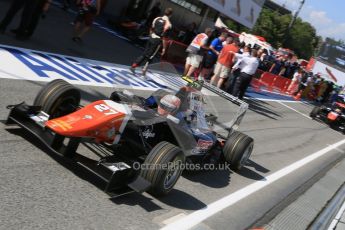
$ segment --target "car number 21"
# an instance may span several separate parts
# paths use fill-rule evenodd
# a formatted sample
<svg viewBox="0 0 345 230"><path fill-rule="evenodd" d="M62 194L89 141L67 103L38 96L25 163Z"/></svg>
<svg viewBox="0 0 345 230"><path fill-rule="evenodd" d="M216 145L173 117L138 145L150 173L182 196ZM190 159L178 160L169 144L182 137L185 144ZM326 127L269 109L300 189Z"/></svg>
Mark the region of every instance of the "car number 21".
<svg viewBox="0 0 345 230"><path fill-rule="evenodd" d="M104 113L106 115L113 115L118 113L119 112L115 110L110 108L110 107L104 104L98 104L100 105L96 105L94 106L96 110L97 109L100 112Z"/></svg>

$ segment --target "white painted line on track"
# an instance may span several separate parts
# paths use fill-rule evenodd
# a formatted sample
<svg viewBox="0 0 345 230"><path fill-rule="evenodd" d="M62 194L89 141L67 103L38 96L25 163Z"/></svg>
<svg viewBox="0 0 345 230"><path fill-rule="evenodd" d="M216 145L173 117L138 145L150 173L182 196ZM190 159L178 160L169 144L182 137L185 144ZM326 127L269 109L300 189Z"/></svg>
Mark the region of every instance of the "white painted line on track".
<svg viewBox="0 0 345 230"><path fill-rule="evenodd" d="M236 203L241 200L262 189L266 187L276 181L299 169L305 165L321 157L330 151L335 149L344 144L345 144L345 139L329 146L302 159L272 174L268 176L264 179L256 182L245 187L208 205L204 208L196 211L176 221L165 226L160 230L174 230L178 229L180 230L189 229L193 227L202 222L208 218L218 213Z"/></svg>
<svg viewBox="0 0 345 230"><path fill-rule="evenodd" d="M345 153L345 151L342 150L338 148L333 149L341 153Z"/></svg>
<svg viewBox="0 0 345 230"><path fill-rule="evenodd" d="M301 115L309 119L313 119L312 118L305 114L287 105L281 102L277 102L280 104L288 108Z"/></svg>
<svg viewBox="0 0 345 230"><path fill-rule="evenodd" d="M280 104L288 108L301 115L307 118L308 119L313 120L311 117L291 107L281 102L277 102ZM327 124L323 123L318 123L321 125L325 127L329 127ZM342 134L337 131L333 129L330 129L336 132L341 135L344 135Z"/></svg>
<svg viewBox="0 0 345 230"><path fill-rule="evenodd" d="M270 99L263 98L249 97L244 97L245 99L250 100L255 100L264 101L273 102L277 102L292 103L303 103L299 101L295 101L291 100L292 101L286 100Z"/></svg>
<svg viewBox="0 0 345 230"><path fill-rule="evenodd" d="M166 225L167 225L176 221L180 219L185 217L186 215L185 213L182 213L178 214L170 218L163 221L162 223Z"/></svg>

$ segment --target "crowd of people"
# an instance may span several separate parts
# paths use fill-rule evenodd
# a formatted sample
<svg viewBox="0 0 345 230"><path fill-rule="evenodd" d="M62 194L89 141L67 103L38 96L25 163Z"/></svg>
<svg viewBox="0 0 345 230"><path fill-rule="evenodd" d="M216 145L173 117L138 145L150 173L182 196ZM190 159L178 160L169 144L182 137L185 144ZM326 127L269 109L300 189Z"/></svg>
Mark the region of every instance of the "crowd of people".
<svg viewBox="0 0 345 230"><path fill-rule="evenodd" d="M321 103L325 103L331 101L333 97L339 93L343 88L339 87L330 80L319 73L314 73L311 71L307 70L306 66L300 65L297 61L297 57L291 53L286 55L281 54L277 53L276 55L267 58L265 64L262 69L263 71L267 71L273 74L286 78L291 79L291 82L287 89L287 93L293 96L299 95L299 97L312 101Z"/></svg>
<svg viewBox="0 0 345 230"><path fill-rule="evenodd" d="M239 41L224 32L218 37L208 42L207 41L212 33L211 29L207 28L204 33L197 34L186 50L188 56L186 60L184 74L185 76L192 77L197 74L199 80L206 80L220 88L237 97L242 99L252 79L258 73L267 72L292 80L285 93L296 96L321 103L331 102L333 97L343 90L342 88L337 86L330 80L324 77L320 73L315 74L299 64L296 56L291 53L287 54L277 53L273 55L269 55L267 50L263 48L254 48L249 45Z"/></svg>
<svg viewBox="0 0 345 230"><path fill-rule="evenodd" d="M242 99L249 85L257 70L262 62L264 56L267 55L267 51L260 49L258 50L244 44L235 39L224 32L210 42L209 46L206 45L209 38L212 33L211 29L207 28L204 33L197 34L186 50L188 54L186 61L184 75L192 78L196 71L198 72L198 80L210 80L210 83L241 99Z"/></svg>
<svg viewBox="0 0 345 230"><path fill-rule="evenodd" d="M294 75L291 83L288 89L288 93L294 96L296 96L299 94L300 97L313 101L321 103L325 103L333 101L337 94L340 94L343 90L343 88L339 87L331 81L329 81L324 78L319 74L313 74L313 72L303 70L302 68L299 68Z"/></svg>
<svg viewBox="0 0 345 230"><path fill-rule="evenodd" d="M215 31L207 27L203 33L196 34L186 49L187 55L183 75L192 78L197 75L199 80L205 80L216 86L241 99L243 98L247 89L258 70L269 72L292 80L286 92L295 97L299 92L302 97L321 102L326 102L331 96L335 85L331 82L324 79L319 75L314 75L301 67L297 61L297 57L291 54L270 56L266 49L253 47L237 40L224 31L214 38ZM150 36L143 54L136 59L132 64L130 69L134 74L137 67L144 65L143 72L144 76L148 65L158 53L162 47L162 56L165 52L166 46L164 37L168 36L168 31L173 27L169 19L172 14L172 8L167 8L163 16L157 16L158 10L152 10L157 18L150 17ZM157 4L156 8L160 8Z"/></svg>
<svg viewBox="0 0 345 230"><path fill-rule="evenodd" d="M341 90L332 82L325 79L319 74L314 74L305 70L297 61L297 57L291 53L287 54L278 53L274 55L269 55L266 49L254 47L241 43L226 32L220 33L207 27L203 33L196 34L196 23L191 23L188 30L183 37L183 41L190 42L186 50L187 56L183 75L190 77L197 75L199 80L206 80L233 95L242 99L252 79L257 72L257 69L287 78L292 80L286 92L294 96L298 95L304 98L324 103L330 100L334 94ZM146 27L149 32L149 38L144 51L132 64L130 69L134 73L137 67L144 65L143 72L144 76L148 65L160 51L162 56L166 51L166 39L172 26L169 18L172 16L173 12L171 8L165 9L163 16L159 16L162 12L158 1L148 12L145 23ZM17 28L10 30L19 39L27 39L32 36L41 18L45 17L52 0L13 0L7 12L0 23L0 33L4 33L17 13L22 10L20 23ZM96 16L99 15L107 0L62 0L61 4L64 11L73 4L77 10L77 15L74 21L74 31L71 39L76 42L81 42L84 35L89 31Z"/></svg>

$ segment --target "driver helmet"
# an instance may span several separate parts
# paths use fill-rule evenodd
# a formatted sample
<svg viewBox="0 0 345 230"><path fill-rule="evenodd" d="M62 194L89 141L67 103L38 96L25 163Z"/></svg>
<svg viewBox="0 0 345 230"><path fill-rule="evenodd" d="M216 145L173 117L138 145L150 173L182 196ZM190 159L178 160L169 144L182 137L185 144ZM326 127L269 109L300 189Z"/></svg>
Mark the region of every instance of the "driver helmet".
<svg viewBox="0 0 345 230"><path fill-rule="evenodd" d="M159 104L158 107L158 113L161 115L168 115L177 112L181 104L181 100L177 97L174 95L172 95L168 94L161 99Z"/></svg>

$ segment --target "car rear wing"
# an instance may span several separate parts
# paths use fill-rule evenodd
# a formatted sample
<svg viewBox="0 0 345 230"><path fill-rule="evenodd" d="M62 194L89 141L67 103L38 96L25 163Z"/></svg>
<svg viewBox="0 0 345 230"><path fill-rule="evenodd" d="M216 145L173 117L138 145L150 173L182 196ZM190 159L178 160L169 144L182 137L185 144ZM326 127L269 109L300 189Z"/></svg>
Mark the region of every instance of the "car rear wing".
<svg viewBox="0 0 345 230"><path fill-rule="evenodd" d="M187 82L190 86L200 91L203 87L204 88L213 93L239 106L239 109L233 119L229 122L225 124L219 124L218 126L228 131L229 131L229 135L231 134L232 130L237 130L249 106L247 103L232 95L207 82L201 81L196 81L190 78L186 77L182 77L183 80Z"/></svg>

